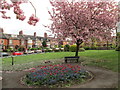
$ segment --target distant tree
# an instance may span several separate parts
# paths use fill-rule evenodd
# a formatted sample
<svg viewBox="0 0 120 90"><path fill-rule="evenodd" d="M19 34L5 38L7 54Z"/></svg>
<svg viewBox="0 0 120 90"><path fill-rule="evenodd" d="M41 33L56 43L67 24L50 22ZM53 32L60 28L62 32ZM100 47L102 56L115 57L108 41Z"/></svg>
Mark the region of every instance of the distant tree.
<svg viewBox="0 0 120 90"><path fill-rule="evenodd" d="M15 45L15 49L18 49L20 47L17 45Z"/></svg>
<svg viewBox="0 0 120 90"><path fill-rule="evenodd" d="M43 47L47 47L46 41L43 41L42 44Z"/></svg>
<svg viewBox="0 0 120 90"><path fill-rule="evenodd" d="M100 1L100 2L96 0L96 2L91 2L83 1L77 2L74 0L71 2L68 0L61 1L55 0L52 1L50 1L51 5L53 6L52 11L48 11L51 17L50 19L52 22L52 24L47 26L51 31L54 35L55 38L58 39L62 40L68 38L72 39L73 42L76 43L77 47L75 56L78 56L79 46L84 42L89 42L89 41L91 38L92 37L98 38L100 41L105 40L110 40L111 38L112 29L113 31L116 27L117 17L118 19L117 14L118 10L117 5L115 2L111 1Z"/></svg>

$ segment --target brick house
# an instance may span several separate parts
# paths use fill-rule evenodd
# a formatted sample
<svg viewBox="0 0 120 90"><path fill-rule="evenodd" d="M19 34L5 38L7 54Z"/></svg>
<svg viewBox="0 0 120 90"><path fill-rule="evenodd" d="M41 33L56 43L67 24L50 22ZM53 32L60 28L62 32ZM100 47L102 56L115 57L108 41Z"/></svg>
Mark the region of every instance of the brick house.
<svg viewBox="0 0 120 90"><path fill-rule="evenodd" d="M34 36L30 35L25 35L24 36L23 31L20 31L18 36L20 39L20 45L26 48L39 47L43 44L41 44L42 42L41 43L42 37L40 37L36 36L36 32L34 32Z"/></svg>
<svg viewBox="0 0 120 90"><path fill-rule="evenodd" d="M42 37L36 36L36 32L35 31L34 36L30 35L24 35L22 30L21 32L20 30L19 35L11 34L5 34L2 28L0 28L0 45L2 49L13 48L15 48L17 46L21 46L25 48L32 47L40 47L42 44L42 40L43 42L44 37Z"/></svg>

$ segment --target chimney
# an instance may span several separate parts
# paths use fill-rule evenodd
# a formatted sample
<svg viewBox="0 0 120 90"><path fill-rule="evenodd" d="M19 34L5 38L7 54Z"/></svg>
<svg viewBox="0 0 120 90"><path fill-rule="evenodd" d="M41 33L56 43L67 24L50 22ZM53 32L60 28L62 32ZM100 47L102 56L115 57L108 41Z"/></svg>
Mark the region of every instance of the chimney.
<svg viewBox="0 0 120 90"><path fill-rule="evenodd" d="M3 28L0 28L0 33L3 33L4 32Z"/></svg>
<svg viewBox="0 0 120 90"><path fill-rule="evenodd" d="M47 33L44 33L44 38L47 38Z"/></svg>
<svg viewBox="0 0 120 90"><path fill-rule="evenodd" d="M36 37L36 32L34 32L34 37Z"/></svg>
<svg viewBox="0 0 120 90"><path fill-rule="evenodd" d="M19 33L19 35L23 35L23 32L22 29Z"/></svg>

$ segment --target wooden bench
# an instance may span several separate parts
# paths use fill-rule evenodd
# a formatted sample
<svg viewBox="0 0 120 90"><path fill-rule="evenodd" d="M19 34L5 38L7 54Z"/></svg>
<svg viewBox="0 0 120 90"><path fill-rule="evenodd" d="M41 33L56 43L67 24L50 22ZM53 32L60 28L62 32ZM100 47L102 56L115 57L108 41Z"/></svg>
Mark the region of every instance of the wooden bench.
<svg viewBox="0 0 120 90"><path fill-rule="evenodd" d="M71 56L67 57L64 57L65 61L66 64L68 60L72 61L70 60L76 60L78 63L78 61L80 57L78 56Z"/></svg>

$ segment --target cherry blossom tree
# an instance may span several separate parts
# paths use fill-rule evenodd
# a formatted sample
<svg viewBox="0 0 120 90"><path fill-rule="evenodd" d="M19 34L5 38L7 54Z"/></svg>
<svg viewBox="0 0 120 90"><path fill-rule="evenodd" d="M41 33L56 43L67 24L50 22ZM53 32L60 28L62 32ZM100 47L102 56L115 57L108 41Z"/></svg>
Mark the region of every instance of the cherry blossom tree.
<svg viewBox="0 0 120 90"><path fill-rule="evenodd" d="M11 17L6 15L6 14L9 9L10 11L12 7L13 9L13 11L16 16L16 19L23 21L26 19L26 15L25 17L24 12L20 7L20 5L24 3L30 3L33 7L35 11L35 14L32 14L29 19L28 22L28 24L35 26L36 24L39 20L36 16L36 10L34 6L30 1L26 0L11 0L11 3L8 3L8 0L0 0L0 13L3 15L1 17L5 19L10 19Z"/></svg>
<svg viewBox="0 0 120 90"><path fill-rule="evenodd" d="M63 40L64 40L67 38L73 39L72 40L75 44L76 42L77 48L75 56L78 56L79 46L84 42L89 42L91 38L92 37L99 39L100 41L105 40L111 40L111 36L112 32L116 27L116 23L118 18L117 16L118 10L117 5L115 2L111 1L96 1L90 2L82 0L78 2L76 1L75 0L70 2L69 0L60 1L56 0L52 0L51 2L50 0L51 5L53 6L52 11L48 11L51 17L50 19L52 22L52 24L47 26L51 31L54 35L56 39Z"/></svg>

